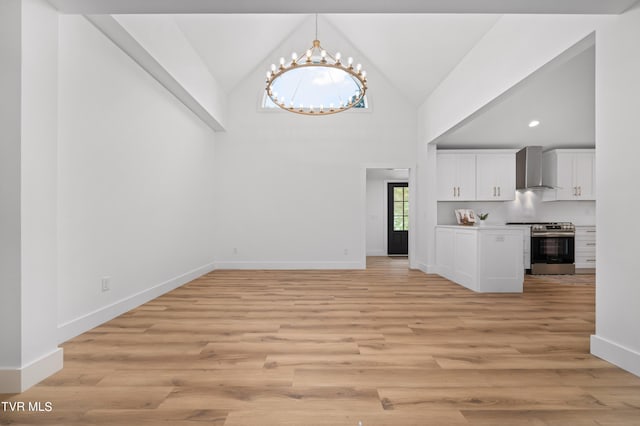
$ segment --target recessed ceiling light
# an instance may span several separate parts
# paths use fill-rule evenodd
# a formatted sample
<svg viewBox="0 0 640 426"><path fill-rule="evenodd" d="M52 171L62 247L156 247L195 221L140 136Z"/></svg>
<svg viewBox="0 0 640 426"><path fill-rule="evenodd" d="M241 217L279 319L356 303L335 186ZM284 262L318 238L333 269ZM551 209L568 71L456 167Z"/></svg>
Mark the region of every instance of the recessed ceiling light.
<svg viewBox="0 0 640 426"><path fill-rule="evenodd" d="M540 121L536 120L532 120L528 125L530 128L537 127L540 123Z"/></svg>

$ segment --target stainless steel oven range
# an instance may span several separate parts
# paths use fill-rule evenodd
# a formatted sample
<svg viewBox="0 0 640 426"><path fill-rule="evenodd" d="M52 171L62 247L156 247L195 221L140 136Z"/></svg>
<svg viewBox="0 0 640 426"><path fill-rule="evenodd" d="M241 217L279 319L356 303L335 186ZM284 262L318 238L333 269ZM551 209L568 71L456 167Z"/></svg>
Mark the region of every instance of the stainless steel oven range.
<svg viewBox="0 0 640 426"><path fill-rule="evenodd" d="M531 227L531 274L575 274L575 226L569 222L559 222L555 223L533 224Z"/></svg>

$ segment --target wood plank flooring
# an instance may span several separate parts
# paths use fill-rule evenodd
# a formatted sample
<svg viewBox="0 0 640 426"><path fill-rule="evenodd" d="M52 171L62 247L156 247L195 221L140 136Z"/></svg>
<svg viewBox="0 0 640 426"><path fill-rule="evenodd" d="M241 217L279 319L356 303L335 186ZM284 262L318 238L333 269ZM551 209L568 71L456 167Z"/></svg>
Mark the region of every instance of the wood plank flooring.
<svg viewBox="0 0 640 426"><path fill-rule="evenodd" d="M594 331L594 277L556 280L552 277L527 277L523 295L475 294L438 276L407 270L407 259L369 258L367 271L216 271L65 343L65 369L21 395L0 395L0 401L52 401L54 409L51 413L0 413L0 424L53 425L306 425L418 425L550 425L567 426L640 425L640 379L589 354L589 337Z"/></svg>

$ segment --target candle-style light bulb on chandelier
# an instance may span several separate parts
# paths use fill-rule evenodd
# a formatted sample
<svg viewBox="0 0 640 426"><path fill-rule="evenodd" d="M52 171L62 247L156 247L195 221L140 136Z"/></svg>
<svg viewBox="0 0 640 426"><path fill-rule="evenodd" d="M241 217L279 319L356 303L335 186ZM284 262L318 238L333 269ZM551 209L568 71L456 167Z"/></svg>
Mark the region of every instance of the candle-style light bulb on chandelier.
<svg viewBox="0 0 640 426"><path fill-rule="evenodd" d="M333 114L350 109L362 102L367 89L367 75L360 64L354 64L353 58L348 57L345 63L340 52L333 54L323 48L317 36L318 20L317 13L315 17L316 29L316 36L310 48L303 54L292 53L289 61L281 56L277 66L274 62L266 74L266 94L275 105L287 111L307 115L322 115Z"/></svg>

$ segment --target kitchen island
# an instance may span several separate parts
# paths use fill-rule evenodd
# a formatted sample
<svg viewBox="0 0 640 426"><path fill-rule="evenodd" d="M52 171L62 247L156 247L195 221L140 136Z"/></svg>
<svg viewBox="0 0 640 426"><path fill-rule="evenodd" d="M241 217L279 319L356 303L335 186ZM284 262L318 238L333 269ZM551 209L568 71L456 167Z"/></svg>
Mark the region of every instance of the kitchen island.
<svg viewBox="0 0 640 426"><path fill-rule="evenodd" d="M476 292L496 292L521 293L523 289L524 274L523 253L523 231L505 226L472 226L438 225L436 229L436 273L456 283Z"/></svg>

